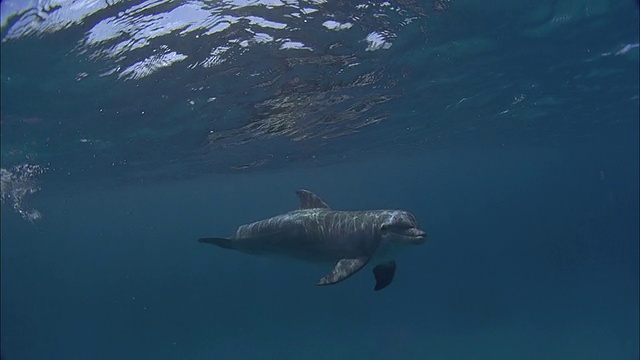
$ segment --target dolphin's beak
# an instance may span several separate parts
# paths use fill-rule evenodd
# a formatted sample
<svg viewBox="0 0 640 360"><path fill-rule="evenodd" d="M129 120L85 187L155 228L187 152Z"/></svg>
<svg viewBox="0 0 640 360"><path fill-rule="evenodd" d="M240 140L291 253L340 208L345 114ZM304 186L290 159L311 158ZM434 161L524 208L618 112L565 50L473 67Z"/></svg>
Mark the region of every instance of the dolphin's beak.
<svg viewBox="0 0 640 360"><path fill-rule="evenodd" d="M416 228L411 228L407 230L406 229L405 235L413 238L415 243L419 244L423 243L426 239L426 232L420 229Z"/></svg>

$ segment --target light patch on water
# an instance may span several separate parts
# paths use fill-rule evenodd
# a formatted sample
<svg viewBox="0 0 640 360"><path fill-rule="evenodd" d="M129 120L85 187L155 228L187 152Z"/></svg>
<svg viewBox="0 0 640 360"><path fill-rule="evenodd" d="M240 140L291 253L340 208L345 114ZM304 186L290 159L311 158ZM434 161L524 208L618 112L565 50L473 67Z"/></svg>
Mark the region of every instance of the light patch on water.
<svg viewBox="0 0 640 360"><path fill-rule="evenodd" d="M228 46L221 46L214 48L211 52L211 56L202 62L202 66L206 68L218 65L222 63L227 60L222 56L231 48Z"/></svg>
<svg viewBox="0 0 640 360"><path fill-rule="evenodd" d="M280 50L292 49L305 50L312 50L310 47L306 46L302 43L300 42L290 41L286 41L280 46Z"/></svg>
<svg viewBox="0 0 640 360"><path fill-rule="evenodd" d="M265 43L274 41L274 38L268 34L264 33L256 33L253 38L256 43Z"/></svg>
<svg viewBox="0 0 640 360"><path fill-rule="evenodd" d="M15 13L21 15L19 19L10 27L7 33L3 38L3 41L36 34L51 33L82 23L83 19L96 13L104 9L121 1L121 0L104 1L100 0L77 1L71 0L59 0L55 1L38 1L35 3L28 1L21 2L17 1L2 1L2 27L6 25L9 17Z"/></svg>
<svg viewBox="0 0 640 360"><path fill-rule="evenodd" d="M384 34L376 32L372 32L364 39L368 44L366 51L373 51L381 49L388 49L392 46L391 42L387 41L388 36Z"/></svg>
<svg viewBox="0 0 640 360"><path fill-rule="evenodd" d="M638 43L634 43L632 44L628 44L615 53L616 56L625 54L630 51L630 50L639 48L640 46L640 44Z"/></svg>
<svg viewBox="0 0 640 360"><path fill-rule="evenodd" d="M255 16L248 16L243 18L249 20L251 25L256 25L264 28L281 29L285 29L287 26L287 24L267 20L261 17Z"/></svg>
<svg viewBox="0 0 640 360"><path fill-rule="evenodd" d="M163 54L151 56L143 60L136 63L122 71L118 77L121 78L125 78L129 80L134 79L139 79L147 76L162 68L170 66L174 63L181 61L188 57L185 55L177 53L174 51Z"/></svg>
<svg viewBox="0 0 640 360"><path fill-rule="evenodd" d="M134 16L130 13L117 17L110 17L101 21L89 30L84 46L95 45L108 40L112 40L127 34L129 38L112 49L112 56L132 47L137 48L148 45L150 39L166 35L174 31L181 30L180 35L184 35L196 30L206 28L210 23L214 24L223 19L192 3L187 3L165 13L140 16Z"/></svg>
<svg viewBox="0 0 640 360"><path fill-rule="evenodd" d="M0 168L1 188L1 201L3 205L7 202L11 204L12 208L24 219L33 222L39 220L42 216L40 212L25 205L24 199L27 195L32 194L40 190L40 188L37 184L37 178L47 169L39 165L21 164L14 167L8 170L4 168Z"/></svg>
<svg viewBox="0 0 640 360"><path fill-rule="evenodd" d="M228 16L224 18L224 21L221 21L210 27L208 31L203 34L206 35L210 35L224 31L232 25L232 19L234 24L238 20L232 17Z"/></svg>
<svg viewBox="0 0 640 360"><path fill-rule="evenodd" d="M351 28L353 24L349 22L343 23L331 20L326 20L322 25L326 28L330 30L334 30L336 31L343 30Z"/></svg>

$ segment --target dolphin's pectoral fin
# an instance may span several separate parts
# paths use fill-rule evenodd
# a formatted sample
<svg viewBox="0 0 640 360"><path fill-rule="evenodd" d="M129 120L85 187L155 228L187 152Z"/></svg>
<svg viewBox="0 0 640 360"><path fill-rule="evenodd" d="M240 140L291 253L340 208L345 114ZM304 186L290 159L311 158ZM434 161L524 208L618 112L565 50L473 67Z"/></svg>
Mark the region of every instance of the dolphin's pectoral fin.
<svg viewBox="0 0 640 360"><path fill-rule="evenodd" d="M364 267L368 261L370 257L358 257L360 258L348 259L341 259L335 266L330 273L319 279L316 285L329 285L334 284L343 280L349 277Z"/></svg>
<svg viewBox="0 0 640 360"><path fill-rule="evenodd" d="M391 260L391 261L386 262L376 266L373 270L374 275L376 280L376 284L374 290L380 290L388 286L392 282L396 269L396 265L395 261Z"/></svg>
<svg viewBox="0 0 640 360"><path fill-rule="evenodd" d="M231 239L227 238L200 238L197 242L204 243L220 246L219 247L230 249L235 249L235 248Z"/></svg>
<svg viewBox="0 0 640 360"><path fill-rule="evenodd" d="M307 190L301 189L296 191L296 195L297 194L301 202L301 209L327 208L328 209L330 208L320 197L313 193Z"/></svg>

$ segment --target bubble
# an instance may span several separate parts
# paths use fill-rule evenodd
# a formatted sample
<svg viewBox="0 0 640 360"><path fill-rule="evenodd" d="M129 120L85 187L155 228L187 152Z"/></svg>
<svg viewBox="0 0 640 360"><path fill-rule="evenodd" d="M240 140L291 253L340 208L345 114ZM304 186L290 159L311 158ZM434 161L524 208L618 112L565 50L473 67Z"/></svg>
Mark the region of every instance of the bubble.
<svg viewBox="0 0 640 360"><path fill-rule="evenodd" d="M12 208L24 219L31 222L39 221L43 216L38 210L30 208L25 205L24 199L27 195L32 194L40 190L40 188L37 184L37 179L47 169L39 165L26 164L22 164L13 167L8 170L4 168L0 168L0 181L1 187L0 198L3 205L6 202L11 204Z"/></svg>

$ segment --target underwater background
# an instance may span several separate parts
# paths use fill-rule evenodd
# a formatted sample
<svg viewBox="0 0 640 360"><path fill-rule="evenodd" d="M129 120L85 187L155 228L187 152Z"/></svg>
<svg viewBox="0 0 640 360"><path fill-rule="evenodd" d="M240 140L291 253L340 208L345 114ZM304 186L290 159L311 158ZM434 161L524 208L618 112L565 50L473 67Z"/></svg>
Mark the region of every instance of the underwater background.
<svg viewBox="0 0 640 360"><path fill-rule="evenodd" d="M1 86L1 359L639 359L639 17L637 1L577 0L511 1L346 1L342 0L46 1L2 1ZM230 236L238 226L298 208L296 188L311 189L336 210L396 208L412 212L429 235L425 244L398 253L396 278L389 287L376 293L370 267L334 286L320 287L313 284L331 268L247 255L197 243L199 237Z"/></svg>

